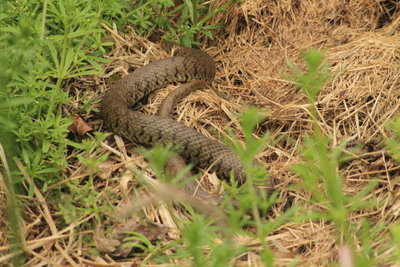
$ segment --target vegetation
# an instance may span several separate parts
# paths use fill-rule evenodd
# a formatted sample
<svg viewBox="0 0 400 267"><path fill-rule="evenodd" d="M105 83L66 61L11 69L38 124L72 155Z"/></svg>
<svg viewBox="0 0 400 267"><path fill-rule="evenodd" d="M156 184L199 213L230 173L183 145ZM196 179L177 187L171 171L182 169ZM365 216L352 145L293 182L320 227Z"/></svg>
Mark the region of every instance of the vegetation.
<svg viewBox="0 0 400 267"><path fill-rule="evenodd" d="M211 18L233 1L227 1L225 6L209 11L208 1L186 0L176 6L172 0L153 1L75 0L56 1L48 0L23 0L19 1L3 1L0 5L0 175L5 181L10 228L9 237L16 246L11 247L21 255L21 250L26 250L21 231L22 219L19 208L24 198L31 199L36 195L35 190L39 189L49 203L57 203L55 215L61 215L60 226L72 224L94 213L99 222L103 217L102 212L112 209L103 199L109 193L95 190L94 177L99 165L107 160L108 154L97 155L94 151L108 136L97 132L80 143L67 135L72 121L64 107L72 104L71 92L65 89L69 81L79 76L101 74L102 64L108 62L104 57L114 43L104 41L105 31L100 25L116 26L126 32L134 31L147 38L157 31L162 32L165 39L187 46L197 46L199 37L213 38L212 31L223 24L208 25ZM240 187L234 182L224 184L225 194L226 225L214 224L212 218L197 214L187 207L192 216L191 221L181 221L182 237L170 242L151 242L140 233L132 233L126 240L125 246L134 246L139 250L133 254L142 258L144 263L166 263L178 259L189 259L194 266L228 266L245 252L254 251L248 243L237 243L236 236L242 236L255 241L262 249L257 252L266 266L274 266L274 253L265 237L286 223L299 223L311 220L324 220L334 224L338 247L349 250L355 266L372 266L376 264L371 238L379 238L390 229L391 237L384 249L391 251L386 260L391 263L400 263L400 225L375 225L366 219L353 223L350 216L358 211L371 209L381 204L378 199L365 200L365 196L376 187L377 182L373 181L356 194L346 194L342 188L342 178L338 171L341 164L345 164L349 154L344 153L346 142L335 145L320 129L317 122L318 115L315 103L320 90L329 79L328 68L320 52L312 50L304 55L307 69L304 73L293 65L290 79L302 89L309 100L309 112L312 118L312 133L304 136L304 143L299 150L303 155L303 161L292 168L303 180L294 190L304 190L310 194L309 203L319 203L320 209L311 211L305 206L293 205L272 220L265 220L272 206L283 202L275 191L271 196L256 188L267 185L270 179L267 172L253 165L253 159L271 141L268 132L258 137L253 132L265 117L265 113L251 107L240 116L244 137L242 142L232 133L227 141L240 157L245 166L248 179L245 185ZM64 183L63 173L72 157L80 160L90 171L89 179L82 183L77 180ZM386 143L394 158L400 163L400 119L389 125L395 136ZM168 153L162 149L156 161L148 160L157 176L162 176L162 167L156 165L164 161ZM81 108L84 113L97 112L91 103ZM17 267L26 258L18 256L13 258ZM80 226L82 231L94 227ZM163 253L167 250L173 250L174 254ZM90 247L90 237L84 239Z"/></svg>

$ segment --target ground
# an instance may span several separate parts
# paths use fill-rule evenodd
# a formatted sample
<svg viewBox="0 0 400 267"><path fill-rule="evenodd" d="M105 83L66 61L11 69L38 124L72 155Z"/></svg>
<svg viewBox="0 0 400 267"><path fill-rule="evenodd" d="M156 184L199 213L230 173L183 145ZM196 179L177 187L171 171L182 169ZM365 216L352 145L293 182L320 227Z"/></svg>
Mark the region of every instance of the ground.
<svg viewBox="0 0 400 267"><path fill-rule="evenodd" d="M304 161L299 148L304 142L304 134L312 132L308 99L288 76L290 63L304 68L302 53L312 48L323 51L332 77L323 88L314 104L318 109L317 124L331 141L330 146L334 147L343 142L348 142L344 149L348 160L337 169L343 180L343 191L349 195L357 193L374 179L378 185L362 200L378 199L378 208L358 211L351 214L349 220L356 225L366 219L374 226L392 224L400 220L400 166L389 154L384 144L392 135L386 125L399 115L400 97L400 65L399 4L394 1L374 1L358 0L345 3L339 0L325 1L272 1L254 0L229 5L227 10L214 17L214 22L225 22L225 27L214 32L214 40L202 39L202 48L213 57L217 64L217 75L211 87L191 94L178 104L175 119L213 138L226 135L225 129L230 128L237 137L244 138L237 114L251 105L267 112L267 118L258 124L255 136L270 132L270 138L264 150L257 155L257 159L268 170L280 200L287 200L313 210L325 210L322 204L307 201L311 193L296 187L302 180L292 169L293 165ZM323 220L283 224L265 239L274 253L276 266L286 266L295 259L302 265L320 266L344 258L338 254L345 248L338 246L335 228L331 222ZM77 104L84 96L91 100L98 100L112 80L152 61L169 56L162 43L145 40L134 33L124 36L116 31L108 30L115 44L107 57L109 61L103 74L89 77L79 77L66 83L65 89L72 91ZM109 157L94 174L96 186L99 192L108 187L102 194L119 195L116 205L122 205L136 189L135 174L126 169L130 167L145 170L145 179L152 179L155 173L146 169L147 165L142 156L132 150L136 146L116 136L111 135L89 154L94 158L109 152ZM156 223L157 234L171 241L181 236L173 219L177 215L187 217L186 213L178 208L172 212L165 204L152 203L142 208L146 220ZM81 259L81 263L112 266L114 261L109 258L81 253L80 246L87 248L89 243L74 242L69 244L57 243L59 253L42 254L31 262L39 263L41 257L48 257L56 263L62 257L71 264L68 254ZM393 252L385 246L390 234L388 228L380 232L381 238L371 237L371 248L380 266L385 266L386 255ZM238 235L234 241L251 244L254 249L238 260L237 266L261 266L257 252L261 247L258 240ZM90 170L78 160L72 161L65 174L67 181L89 176ZM151 96L142 110L147 113L154 114L161 100L176 87L172 85ZM104 131L97 113L79 114L92 129ZM217 178L211 174L205 174L203 184L209 191L218 192L222 189ZM283 201L271 208L269 216L272 220L283 212L287 202ZM95 215L91 214L84 220L68 226L58 235L72 232L74 227L90 220ZM223 1L211 1L212 9L221 5ZM48 220L41 228L52 228ZM67 108L73 113L74 105ZM33 217L48 216L44 213Z"/></svg>

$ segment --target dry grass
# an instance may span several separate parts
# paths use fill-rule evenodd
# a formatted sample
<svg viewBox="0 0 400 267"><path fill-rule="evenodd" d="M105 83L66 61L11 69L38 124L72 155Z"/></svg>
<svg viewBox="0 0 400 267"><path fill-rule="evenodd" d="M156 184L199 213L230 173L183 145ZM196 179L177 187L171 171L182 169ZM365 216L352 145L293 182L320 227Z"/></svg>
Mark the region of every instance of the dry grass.
<svg viewBox="0 0 400 267"><path fill-rule="evenodd" d="M346 149L351 159L339 169L344 181L344 191L349 194L356 193L373 179L378 179L379 186L365 198L377 197L382 203L379 209L353 214L351 220L355 223L366 217L372 223L389 225L400 219L400 196L398 192L400 184L399 165L392 160L381 144L391 136L385 128L386 123L399 114L400 96L400 65L399 4L394 1L378 1L356 0L346 4L339 0L325 1L310 0L298 1L275 1L255 0L229 6L226 13L218 14L213 20L226 23L226 27L215 34L215 41L203 46L215 59L218 66L217 75L212 89L196 92L184 99L178 106L176 119L210 137L224 135L229 126L239 138L243 135L235 115L249 105L255 105L268 111L269 116L258 128L256 135L269 131L273 140L257 157L268 169L282 200L291 197L293 202L312 209L319 207L307 203L308 193L290 187L299 182L299 176L290 171L292 165L302 160L297 149L302 143L301 135L310 131L311 121L307 109L308 103L304 94L283 75L288 71L287 63L303 64L300 55L301 51L313 47L322 49L331 67L332 79L323 89L318 99L319 123L325 135L329 136L335 145L344 140L351 140ZM47 263L76 265L115 266L114 260L90 253L87 232L76 233L76 228L94 217L94 213L76 223L57 229L55 220L46 211L53 212L52 205L43 203L36 207L28 207L25 225L27 251L33 255L27 265L39 265ZM303 265L319 266L331 261L338 261L339 249L335 242L336 238L333 225L323 221L312 221L300 224L288 223L266 238L276 255L277 265L285 266L298 254ZM67 109L74 113L85 91L91 99L99 99L99 93L106 91L109 79L117 74L123 75L132 70L130 66L139 67L167 55L160 46L135 36L123 37L114 32L115 45L108 57L112 62L105 66L106 72L102 75L94 77L84 77L70 82L66 87L76 98L76 103ZM132 193L139 192L144 188L136 190L135 175L125 170L132 166L145 170L146 164L142 157L131 151L132 145L113 135L99 148L92 151L91 156L95 157L110 152L110 160L103 166L114 171L109 179L96 179L96 189L100 192L105 186L118 197L114 205L122 206ZM180 236L172 216L188 217L182 210L170 210L165 205L150 201L150 205L141 208L146 219L170 228L167 239L175 239ZM89 176L88 169L74 158L77 152L73 151L69 156L70 166L65 171L65 180L78 180ZM143 108L145 112L154 113L162 99L175 86L171 86L150 97L149 105ZM380 252L388 238L384 237L372 242L377 259L384 265L385 255L391 251ZM218 191L220 186L214 175L206 175L203 185L211 191ZM258 256L254 253L249 253L238 266L260 266ZM100 129L101 121L93 114L80 114L96 129ZM255 252L261 248L257 240L238 236L236 241L251 244ZM144 178L153 183L154 174L146 169ZM273 216L282 213L282 206L273 207ZM220 6L223 1L212 1L213 7ZM0 256L1 263L11 255ZM40 194L36 193L35 199L40 201ZM98 176L105 175L99 170ZM8 249L3 246L0 251Z"/></svg>

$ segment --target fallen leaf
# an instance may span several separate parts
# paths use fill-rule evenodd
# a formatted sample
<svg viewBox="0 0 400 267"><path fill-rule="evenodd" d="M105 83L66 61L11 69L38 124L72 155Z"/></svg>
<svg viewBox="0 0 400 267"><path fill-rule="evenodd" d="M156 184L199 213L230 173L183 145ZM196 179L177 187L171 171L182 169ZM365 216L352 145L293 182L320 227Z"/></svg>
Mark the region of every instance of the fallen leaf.
<svg viewBox="0 0 400 267"><path fill-rule="evenodd" d="M116 170L118 167L119 166L114 166L114 161L108 160L103 162L102 161L99 165L98 163L98 169L97 173L98 177L99 177L104 180L110 177L112 172Z"/></svg>
<svg viewBox="0 0 400 267"><path fill-rule="evenodd" d="M93 238L96 247L100 252L108 254L115 257L127 257L133 248L131 247L122 247L125 238L131 236L126 232L134 232L139 233L145 236L148 240L152 241L156 240L165 239L167 231L167 227L150 221L139 221L136 217L129 220L122 224L118 224L111 226L112 230L106 235L104 230L102 230L103 226L100 224L96 227Z"/></svg>
<svg viewBox="0 0 400 267"><path fill-rule="evenodd" d="M79 115L75 115L72 117L73 123L67 128L73 133L78 133L79 135L83 135L88 132L93 130L93 128L88 125Z"/></svg>

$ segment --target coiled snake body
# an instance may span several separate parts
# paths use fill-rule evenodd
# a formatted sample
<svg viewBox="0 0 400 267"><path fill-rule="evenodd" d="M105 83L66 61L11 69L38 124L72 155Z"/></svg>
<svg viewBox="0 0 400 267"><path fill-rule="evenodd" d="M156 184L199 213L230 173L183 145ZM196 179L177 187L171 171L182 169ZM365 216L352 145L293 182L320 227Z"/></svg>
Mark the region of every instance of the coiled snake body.
<svg viewBox="0 0 400 267"><path fill-rule="evenodd" d="M105 93L101 103L100 112L106 126L117 134L138 143L146 146L171 144L177 147L177 152L184 157L186 161L190 162L199 167L205 169L210 168L211 171L215 171L220 178L229 178L232 170L238 182L243 182L245 178L243 166L235 154L225 145L204 136L195 130L166 117L147 115L141 112L129 109L149 94L171 82L186 82L194 80L201 80L210 84L215 75L215 64L211 57L203 51L195 49L181 49L176 56L152 62L145 66L136 70L118 81Z"/></svg>

